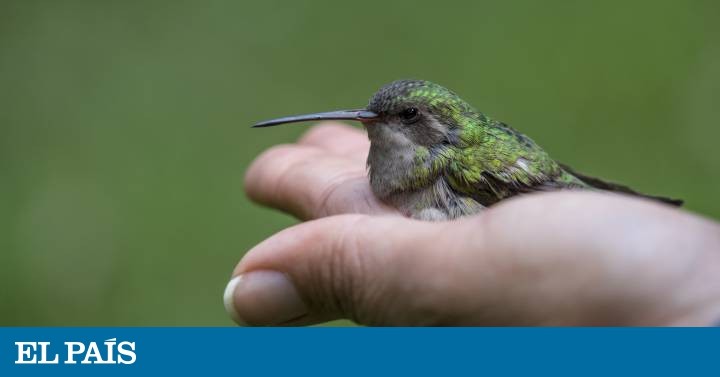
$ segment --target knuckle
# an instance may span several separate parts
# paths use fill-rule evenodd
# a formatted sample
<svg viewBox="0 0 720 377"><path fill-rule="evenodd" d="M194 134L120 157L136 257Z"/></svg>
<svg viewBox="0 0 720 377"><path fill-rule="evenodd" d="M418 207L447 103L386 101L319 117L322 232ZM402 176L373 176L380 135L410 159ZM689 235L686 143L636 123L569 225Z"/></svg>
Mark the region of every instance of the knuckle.
<svg viewBox="0 0 720 377"><path fill-rule="evenodd" d="M362 199L363 191L356 188L358 186L362 187L362 183L366 180L364 172L352 170L341 170L325 177L323 184L316 189L316 195L312 198L314 211L313 215L318 218L348 212L353 208L358 205L358 199ZM364 202L360 201L361 205Z"/></svg>
<svg viewBox="0 0 720 377"><path fill-rule="evenodd" d="M364 307L365 292L372 288L368 277L370 268L368 258L364 257L365 251L355 231L363 220L359 219L347 225L335 240L336 244L333 248L331 261L329 270L332 290L331 295L335 300L341 313L353 320L358 321L360 316L360 308Z"/></svg>
<svg viewBox="0 0 720 377"><path fill-rule="evenodd" d="M318 190L318 192L313 199L314 216L319 218L332 215L336 212L337 202L343 203L341 191L345 177L342 175L336 175L335 177L330 177L324 186Z"/></svg>
<svg viewBox="0 0 720 377"><path fill-rule="evenodd" d="M377 271L376 261L368 251L365 244L358 235L357 229L370 220L363 216L354 216L350 219L345 219L345 224L334 228L335 235L324 246L321 259L325 262L310 266L314 271L310 274L314 281L310 284L314 287L312 295L315 299L310 303L318 312L329 313L335 313L343 318L347 318L359 323L367 323L370 317L375 315L378 308L378 288L377 279L373 279L372 275ZM309 237L320 237L320 234L316 234Z"/></svg>
<svg viewBox="0 0 720 377"><path fill-rule="evenodd" d="M378 236L362 230L372 229L373 218L362 216L347 224L336 240L337 245L332 249L336 250L332 259L332 271L333 290L332 294L336 299L340 312L347 318L361 324L380 324L387 323L387 319L394 305L391 301L393 297L388 287L388 277L380 276L387 266L387 254L380 250L370 250L371 245L376 245L376 242L366 242Z"/></svg>
<svg viewBox="0 0 720 377"><path fill-rule="evenodd" d="M306 223L309 227L301 227L302 242L319 248L312 261L301 263L302 257L301 253L296 254L295 265L302 264L304 270L302 282L304 299L312 312L327 315L333 318L346 318L365 325L440 325L452 323L453 310L447 310L458 305L458 297L447 294L456 288L453 274L438 274L435 267L440 267L440 271L445 271L445 258L423 258L418 243L412 240L382 242L382 227L377 226L377 218L361 215L345 215Z"/></svg>

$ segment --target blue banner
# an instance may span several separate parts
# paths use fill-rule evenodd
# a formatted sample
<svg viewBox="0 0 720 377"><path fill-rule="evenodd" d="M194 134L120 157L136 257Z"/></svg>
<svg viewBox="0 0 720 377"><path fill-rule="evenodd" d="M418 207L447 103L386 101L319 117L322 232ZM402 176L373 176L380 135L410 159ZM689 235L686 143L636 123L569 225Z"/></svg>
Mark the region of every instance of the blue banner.
<svg viewBox="0 0 720 377"><path fill-rule="evenodd" d="M697 374L718 375L720 328L687 329L633 328L566 328L311 328L1 328L0 333L0 376L27 375L157 375L225 372L237 375L377 375L521 374L584 375L676 375Z"/></svg>

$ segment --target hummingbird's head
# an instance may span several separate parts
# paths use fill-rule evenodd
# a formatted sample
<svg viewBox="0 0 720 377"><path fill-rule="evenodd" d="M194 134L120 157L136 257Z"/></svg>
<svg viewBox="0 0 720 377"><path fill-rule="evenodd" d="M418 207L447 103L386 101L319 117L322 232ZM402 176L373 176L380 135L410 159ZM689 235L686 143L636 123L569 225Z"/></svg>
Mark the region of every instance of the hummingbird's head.
<svg viewBox="0 0 720 377"><path fill-rule="evenodd" d="M253 127L264 127L287 123L315 120L354 120L362 122L366 126L371 143L379 143L393 139L406 141L418 145L429 146L451 142L457 136L457 132L465 126L469 118L478 115L471 107L452 91L432 82L420 80L399 80L384 86L375 93L365 109L326 112L280 118L258 123Z"/></svg>
<svg viewBox="0 0 720 377"><path fill-rule="evenodd" d="M432 82L420 80L398 80L383 87L375 93L368 104L367 111L377 114L376 118L365 122L371 141L390 136L405 138L418 145L429 146L444 143L450 143L464 123L464 116L474 112L471 107L453 92L446 88Z"/></svg>

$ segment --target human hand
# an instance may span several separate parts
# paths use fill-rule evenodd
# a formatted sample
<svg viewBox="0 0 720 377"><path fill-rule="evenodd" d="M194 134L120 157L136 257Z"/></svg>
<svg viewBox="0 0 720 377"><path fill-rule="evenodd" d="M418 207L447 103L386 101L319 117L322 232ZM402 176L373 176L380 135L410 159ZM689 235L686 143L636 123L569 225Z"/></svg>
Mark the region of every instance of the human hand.
<svg viewBox="0 0 720 377"><path fill-rule="evenodd" d="M254 161L246 176L246 193L256 202L285 211L307 222L277 233L249 251L235 269L225 296L226 307L237 322L254 325L306 325L345 317L366 325L706 325L720 319L720 224L683 211L641 199L599 192L558 192L529 195L507 200L477 215L449 222L423 222L406 218L374 198L367 181L365 163L369 144L363 131L334 123L314 127L296 144L273 147Z"/></svg>

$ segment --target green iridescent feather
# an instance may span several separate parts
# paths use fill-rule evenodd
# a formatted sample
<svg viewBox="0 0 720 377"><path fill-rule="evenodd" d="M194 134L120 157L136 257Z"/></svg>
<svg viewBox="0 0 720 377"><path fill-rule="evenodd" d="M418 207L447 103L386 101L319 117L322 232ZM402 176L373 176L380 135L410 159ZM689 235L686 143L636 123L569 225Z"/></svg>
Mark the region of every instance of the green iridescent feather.
<svg viewBox="0 0 720 377"><path fill-rule="evenodd" d="M412 104L421 104L439 118L441 122L450 126L454 136L447 144L430 149L423 147L416 149L416 168L411 178L410 187L421 187L438 175L443 175L454 191L476 199L484 205L489 205L510 196L525 192L580 188L609 190L641 195L626 187L579 174L554 160L531 139L507 125L492 119L476 110L453 92L439 85L426 81L415 80L397 82L388 86L385 93L381 90L373 99L375 107L390 110ZM675 204L678 202L662 198L650 197Z"/></svg>

